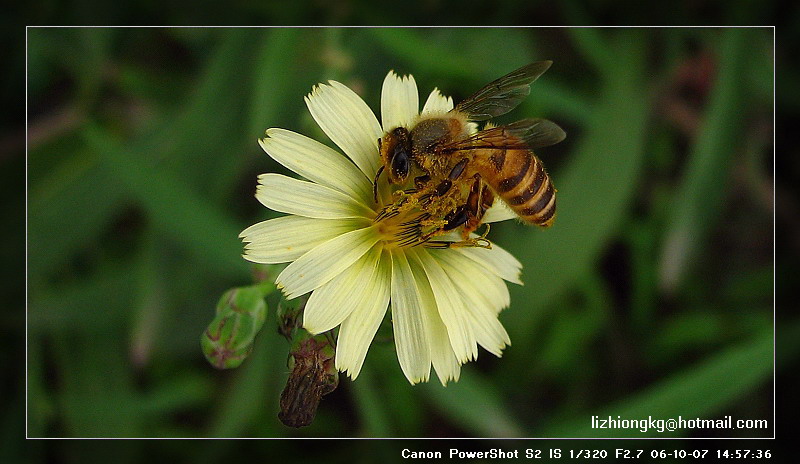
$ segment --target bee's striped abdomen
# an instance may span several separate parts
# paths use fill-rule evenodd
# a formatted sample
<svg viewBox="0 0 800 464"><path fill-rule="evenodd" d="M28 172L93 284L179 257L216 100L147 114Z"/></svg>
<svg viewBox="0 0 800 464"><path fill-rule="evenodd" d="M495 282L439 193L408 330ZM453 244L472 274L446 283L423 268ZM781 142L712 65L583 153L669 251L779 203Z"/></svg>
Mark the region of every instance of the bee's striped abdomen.
<svg viewBox="0 0 800 464"><path fill-rule="evenodd" d="M482 173L488 182L501 197L517 214L523 221L543 227L551 226L555 217L556 207L555 188L546 172L542 162L531 152L527 150L502 150L490 155L488 164L496 171Z"/></svg>

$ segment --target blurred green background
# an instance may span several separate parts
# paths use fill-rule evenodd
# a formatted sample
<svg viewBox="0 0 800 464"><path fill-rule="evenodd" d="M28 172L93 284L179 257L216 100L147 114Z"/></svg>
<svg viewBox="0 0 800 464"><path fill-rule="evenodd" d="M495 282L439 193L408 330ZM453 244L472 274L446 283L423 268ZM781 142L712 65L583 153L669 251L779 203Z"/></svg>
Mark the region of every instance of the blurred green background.
<svg viewBox="0 0 800 464"><path fill-rule="evenodd" d="M366 29L32 28L28 30L28 192L27 435L33 437L563 437L655 436L768 437L774 430L683 430L666 434L590 429L590 416L716 418L773 419L773 30L761 29ZM323 399L314 425L300 430L285 428L277 419L279 393L286 381L287 342L275 332L274 305L250 359L234 371L216 371L203 358L198 341L223 290L253 281L237 235L246 226L273 216L253 198L258 173L285 171L262 152L255 141L269 127L286 127L330 144L309 116L302 99L316 83L335 78L351 87L378 111L382 79L389 69L414 75L423 99L434 86L458 101L487 82L529 62L546 59L555 61L522 105L499 121L545 116L566 128L567 141L539 151L559 191L559 216L554 227L543 232L509 222L492 227L492 239L523 261L525 287L512 286L512 305L500 315L513 341L500 360L483 351L478 362L464 366L461 380L443 389L438 381L411 387L401 374L392 343L373 343L358 381L342 378L338 390ZM219 442L197 447L195 462L212 461L236 445ZM129 460L140 448L131 441Z"/></svg>

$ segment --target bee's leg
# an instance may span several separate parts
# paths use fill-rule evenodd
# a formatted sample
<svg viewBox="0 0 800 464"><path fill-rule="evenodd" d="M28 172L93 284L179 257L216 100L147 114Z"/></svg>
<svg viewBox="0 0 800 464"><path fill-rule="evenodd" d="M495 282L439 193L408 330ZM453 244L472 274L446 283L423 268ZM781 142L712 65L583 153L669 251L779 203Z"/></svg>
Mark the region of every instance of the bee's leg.
<svg viewBox="0 0 800 464"><path fill-rule="evenodd" d="M476 173L473 177L474 181L472 185L467 199L466 206L470 213L470 218L464 225L462 232L462 239L467 240L470 234L480 226L482 217L486 210L485 203L487 200L491 204L493 196L490 190L482 183L480 174Z"/></svg>
<svg viewBox="0 0 800 464"><path fill-rule="evenodd" d="M481 207L479 211L479 218L483 219L482 218L488 209L493 205L495 197L492 191L488 187L484 185L484 187L481 198Z"/></svg>
<svg viewBox="0 0 800 464"><path fill-rule="evenodd" d="M461 205L450 212L443 218L444 223L430 232L420 236L420 242L424 242L425 247L440 248L448 248L452 242L438 241L429 241L429 239L444 232L454 229L465 223L469 218L469 214L466 210L465 205ZM448 244L445 246L440 246L444 244Z"/></svg>
<svg viewBox="0 0 800 464"><path fill-rule="evenodd" d="M491 249L491 242L486 237L490 230L490 225L486 223L486 229L482 235L476 238L471 238L457 242L449 241L424 241L423 246L427 248L444 249L448 248L469 247L477 247Z"/></svg>
<svg viewBox="0 0 800 464"><path fill-rule="evenodd" d="M480 178L479 174L474 175L477 179L470 192L470 196L468 199L468 204L471 211L473 211L473 215L470 220L464 226L462 233L463 239L467 239L471 233L478 229L482 223L482 219L487 211L494 203L494 194L486 184L479 182Z"/></svg>
<svg viewBox="0 0 800 464"><path fill-rule="evenodd" d="M427 194L423 193L429 187L431 178L429 174L425 174L414 178L414 186L405 190L394 192L403 194L393 203L388 205L383 208L376 218L379 221L388 218L394 217L404 210L412 208L420 204ZM384 168L380 168L379 173Z"/></svg>
<svg viewBox="0 0 800 464"><path fill-rule="evenodd" d="M381 165L377 172L374 178L373 185L373 192L374 200L377 205L378 201L378 182L379 178L383 171L385 166ZM380 144L380 140L379 138L379 142Z"/></svg>
<svg viewBox="0 0 800 464"><path fill-rule="evenodd" d="M447 222L442 228L443 231L447 231L452 230L466 223L470 219L471 215L470 211L467 209L467 205L461 205L449 213L444 218Z"/></svg>
<svg viewBox="0 0 800 464"><path fill-rule="evenodd" d="M429 183L431 179L430 175L426 174L424 175L415 177L414 179L414 183L417 190L423 190L428 183Z"/></svg>
<svg viewBox="0 0 800 464"><path fill-rule="evenodd" d="M425 243L425 247L436 248L465 247L481 247L490 248L491 244L486 238L490 228L488 224L485 231L480 237L472 239L468 236L481 225L481 219L493 202L494 196L490 189L481 181L480 174L476 173L473 177L474 180L465 204L460 206L445 216L446 223L439 229L428 234L424 238L429 238L442 231L452 230L463 225L462 236L462 241L457 242L437 241L430 241Z"/></svg>
<svg viewBox="0 0 800 464"><path fill-rule="evenodd" d="M485 238L489 231L488 223L484 234L477 238L466 238L459 242L441 241L425 241L427 240L440 232L449 231L466 224L475 218L469 208L469 204L465 204L458 207L446 215L444 219L447 221L442 227L421 237L424 242L424 246L430 248L472 247L476 247L491 248L491 243Z"/></svg>
<svg viewBox="0 0 800 464"><path fill-rule="evenodd" d="M465 158L458 162L451 170L447 178L452 181L457 180L463 173L466 167L468 161L469 160Z"/></svg>
<svg viewBox="0 0 800 464"><path fill-rule="evenodd" d="M425 189L430 181L431 177L427 174L419 176L414 178L414 187L405 190L402 192L408 195L412 195L421 191Z"/></svg>
<svg viewBox="0 0 800 464"><path fill-rule="evenodd" d="M442 197L452 188L453 182L457 180L463 173L469 160L465 158L458 162L451 170L447 178L441 181L431 193L423 195L420 199L424 204L430 203L433 199L433 197Z"/></svg>

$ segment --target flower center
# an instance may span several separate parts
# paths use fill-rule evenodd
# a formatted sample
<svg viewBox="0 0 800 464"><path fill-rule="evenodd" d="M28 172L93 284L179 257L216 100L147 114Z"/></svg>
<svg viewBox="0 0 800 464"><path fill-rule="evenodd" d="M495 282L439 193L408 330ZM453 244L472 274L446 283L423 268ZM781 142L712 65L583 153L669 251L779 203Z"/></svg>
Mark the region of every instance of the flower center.
<svg viewBox="0 0 800 464"><path fill-rule="evenodd" d="M420 200L420 194L412 189L402 189L395 185L390 185L382 178L379 184L377 214L373 221L373 226L380 235L385 248L401 248L421 245L440 233L446 221L442 219L442 215Z"/></svg>
<svg viewBox="0 0 800 464"><path fill-rule="evenodd" d="M488 224L485 233L479 237L470 238L463 232L455 237L451 236L446 239L442 236L459 230L466 220L458 214L465 209L470 189L462 185L454 185L444 193L437 192L435 188L418 189L409 182L405 186L391 185L381 177L377 190L378 204L375 208L377 214L373 220L373 226L381 238L384 247L388 249L410 247L421 245L429 248L480 247L490 248L492 244L485 238L488 231Z"/></svg>

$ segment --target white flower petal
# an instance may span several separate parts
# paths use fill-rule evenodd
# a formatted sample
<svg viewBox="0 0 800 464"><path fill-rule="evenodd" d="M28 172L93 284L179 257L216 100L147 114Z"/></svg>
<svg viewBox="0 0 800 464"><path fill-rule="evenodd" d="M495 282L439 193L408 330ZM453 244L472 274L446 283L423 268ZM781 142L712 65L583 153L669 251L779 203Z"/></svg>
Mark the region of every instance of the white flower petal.
<svg viewBox="0 0 800 464"><path fill-rule="evenodd" d="M359 292L362 296L362 302L354 307L353 311L342 323L338 333L335 362L338 370L347 372L350 377L355 380L361 369L369 347L385 315L389 303L392 268L392 259L388 251L383 251L370 281L363 282L363 290Z"/></svg>
<svg viewBox="0 0 800 464"><path fill-rule="evenodd" d="M497 313L510 301L505 283L498 277L484 273L480 267L465 256L453 253L443 253L438 250L431 250L431 254L451 278L463 300L477 339L478 343L488 351L497 356L501 356L503 348L510 344L510 339L505 329L497 318Z"/></svg>
<svg viewBox="0 0 800 464"><path fill-rule="evenodd" d="M511 299L507 284L503 279L493 274L487 273L481 273L484 283L483 287L485 295L490 299L490 304L496 314L509 307Z"/></svg>
<svg viewBox="0 0 800 464"><path fill-rule="evenodd" d="M327 283L313 291L306 304L303 314L303 328L313 334L318 334L329 330L341 324L357 306L363 304L364 290L371 285L376 266L381 253L380 247L374 247L349 267Z"/></svg>
<svg viewBox="0 0 800 464"><path fill-rule="evenodd" d="M461 366L449 342L447 329L445 325L436 314L431 314L430 322L431 350L431 356L432 364L439 379L442 385L446 386L449 381L459 381Z"/></svg>
<svg viewBox="0 0 800 464"><path fill-rule="evenodd" d="M460 253L450 253L446 250L438 250L432 249L428 252L436 259L442 263L442 261L449 263L450 267L460 271L460 275L465 276L467 281L471 283L472 288L478 289L479 293L496 314L510 305L510 294L504 280L491 272L486 272L484 265ZM452 278L454 282L459 283L458 279ZM454 275L449 272L448 275Z"/></svg>
<svg viewBox="0 0 800 464"><path fill-rule="evenodd" d="M373 113L364 101L354 92L339 82L329 80L329 85L321 84L314 88L311 93L305 99L308 108L312 116L320 127L328 136L359 168L369 179L373 178L379 166L378 147L378 140L383 134L381 126Z"/></svg>
<svg viewBox="0 0 800 464"><path fill-rule="evenodd" d="M484 223L498 222L510 219L517 218L518 216L504 201L496 198L493 204L485 213L482 219Z"/></svg>
<svg viewBox="0 0 800 464"><path fill-rule="evenodd" d="M283 263L295 260L316 246L347 232L364 226L364 219L315 219L298 216L290 215L261 222L249 227L241 232L240 236L246 244L244 258L250 261L265 264Z"/></svg>
<svg viewBox="0 0 800 464"><path fill-rule="evenodd" d="M447 382L451 380L457 381L460 376L460 363L452 347L448 330L441 318L434 293L419 260L413 258L409 263L417 285L423 309L424 321L431 350L431 361L441 383L446 386Z"/></svg>
<svg viewBox="0 0 800 464"><path fill-rule="evenodd" d="M291 299L313 290L328 282L351 265L368 251L379 239L373 228L368 227L343 234L312 249L285 268L276 279L276 285Z"/></svg>
<svg viewBox="0 0 800 464"><path fill-rule="evenodd" d="M419 251L412 249L408 251L412 259L417 259L424 270L422 277L428 281L434 295L438 314L446 326L451 346L459 362L463 363L477 358L477 346L472 327L463 308L464 304L453 283L436 260L425 250Z"/></svg>
<svg viewBox="0 0 800 464"><path fill-rule="evenodd" d="M259 183L256 193L256 198L265 206L276 211L312 218L330 219L341 218L374 217L374 211L350 196L343 193L321 185L288 177L278 174L268 173L259 176Z"/></svg>
<svg viewBox="0 0 800 464"><path fill-rule="evenodd" d="M338 190L355 198L368 205L372 203L372 183L353 163L339 153L320 142L288 130L274 128L266 130L266 137L259 140L259 144L268 155L284 166L311 181Z"/></svg>
<svg viewBox="0 0 800 464"><path fill-rule="evenodd" d="M476 247L468 247L456 248L456 251L468 257L505 280L522 285L520 275L522 266L516 258L505 250L492 242L492 249Z"/></svg>
<svg viewBox="0 0 800 464"><path fill-rule="evenodd" d="M436 87L429 95L421 113L424 117L426 115L448 113L454 106L452 97L444 97Z"/></svg>
<svg viewBox="0 0 800 464"><path fill-rule="evenodd" d="M381 97L381 116L384 133L399 126L410 127L412 122L417 118L419 110L419 99L417 87L413 76L404 76L401 78L391 70L387 75L383 83Z"/></svg>
<svg viewBox="0 0 800 464"><path fill-rule="evenodd" d="M430 374L431 360L431 351L429 338L424 321L425 315L420 298L420 293L404 251L400 251L392 254L392 270L391 299L393 330L398 358L402 370L409 381L413 384L428 380Z"/></svg>

